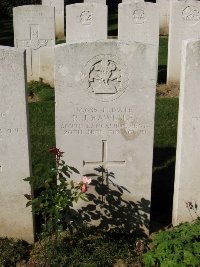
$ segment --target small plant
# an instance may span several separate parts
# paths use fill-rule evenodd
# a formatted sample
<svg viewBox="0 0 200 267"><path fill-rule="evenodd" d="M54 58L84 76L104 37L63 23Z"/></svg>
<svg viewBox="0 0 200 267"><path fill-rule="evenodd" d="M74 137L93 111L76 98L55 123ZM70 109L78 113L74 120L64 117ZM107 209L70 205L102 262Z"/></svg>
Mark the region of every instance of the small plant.
<svg viewBox="0 0 200 267"><path fill-rule="evenodd" d="M48 170L46 174L42 177L33 176L23 179L26 181L28 181L33 188L39 192L36 196L32 196L29 194L24 195L28 200L26 206L32 206L32 211L34 215L41 215L44 222L42 230L43 234L51 235L56 234L56 235L64 230L73 230L74 222L72 220L66 219L66 214L69 214L74 202L77 202L80 198L85 201L89 201L85 193L88 185L92 181L87 177L83 177L82 181L77 183L70 179L72 173L79 174L79 171L75 168L65 164L65 162L61 159L64 152L62 152L57 148L52 148L48 150L54 157L55 161L55 167Z"/></svg>
<svg viewBox="0 0 200 267"><path fill-rule="evenodd" d="M0 238L0 267L15 267L17 262L24 261L26 261L29 256L30 248L30 247L25 241L17 240L16 240L12 238Z"/></svg>
<svg viewBox="0 0 200 267"><path fill-rule="evenodd" d="M187 223L181 224L178 226L168 230L160 232L154 235L152 243L150 244L151 250L144 254L144 262L146 267L151 267L155 266L164 267L183 267L190 266L195 267L200 266L200 219L198 219L191 224Z"/></svg>

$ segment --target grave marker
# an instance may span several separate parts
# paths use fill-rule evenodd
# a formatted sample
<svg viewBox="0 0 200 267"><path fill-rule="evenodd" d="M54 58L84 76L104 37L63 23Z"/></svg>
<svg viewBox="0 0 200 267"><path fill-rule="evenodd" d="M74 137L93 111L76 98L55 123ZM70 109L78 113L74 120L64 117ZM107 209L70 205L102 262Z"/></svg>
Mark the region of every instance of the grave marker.
<svg viewBox="0 0 200 267"><path fill-rule="evenodd" d="M46 83L54 84L53 77L54 69L53 65L54 59L54 53L53 49L55 44L55 32L54 11L53 7L40 6L34 5L27 6L14 7L13 11L14 31L15 47L20 48L26 49L27 61L27 71L28 81L33 80L38 80L42 77Z"/></svg>
<svg viewBox="0 0 200 267"><path fill-rule="evenodd" d="M94 3L82 3L80 4L74 4L66 6L66 42L70 43L71 42L77 42L92 41L103 40L107 39L107 5L101 5Z"/></svg>
<svg viewBox="0 0 200 267"><path fill-rule="evenodd" d="M56 146L66 152L64 159L69 165L76 166L80 171L82 175L93 173L95 168L102 166L109 173L113 173L115 178L113 182L118 185L117 189L122 188L121 192L113 190L113 184L107 181L105 186L109 186L110 196L120 196L120 203L114 213L110 209L100 220L101 225L117 215L118 220L107 223L113 227L121 227L116 225L117 221L129 231L132 227L136 229L148 229L149 219L152 165L153 137L154 121L155 89L157 73L157 46L143 44L111 40L103 42L90 42L62 45L55 47L56 63L55 69L56 115ZM102 211L87 215L93 223ZM113 204L107 199L107 209L111 206L115 209ZM96 187L91 186L90 193L95 191Z"/></svg>
<svg viewBox="0 0 200 267"><path fill-rule="evenodd" d="M5 236L23 239L29 242L34 242L33 225L33 220L31 210L32 209L26 208L27 201L23 194L29 194L31 190L29 184L22 180L30 175L29 149L27 125L27 116L25 76L25 51L20 49L16 49L3 46L0 46L0 90L1 94L0 105L0 204L0 236L5 238Z"/></svg>
<svg viewBox="0 0 200 267"><path fill-rule="evenodd" d="M200 193L199 180L200 166L199 162L200 154L200 138L199 134L200 128L200 114L199 103L200 93L199 89L200 79L200 41L188 40L183 42L182 59L182 65L181 80L179 104L178 132L177 139L176 165L175 174L174 198L173 207L173 224L176 225L183 222L190 221L197 218L195 210L199 213L200 199ZM190 201L194 209L190 209L188 204Z"/></svg>
<svg viewBox="0 0 200 267"><path fill-rule="evenodd" d="M42 5L47 6L55 7L55 18L56 36L58 38L63 38L64 36L64 0L42 0Z"/></svg>
<svg viewBox="0 0 200 267"><path fill-rule="evenodd" d="M119 19L118 28L118 40L136 41L139 42L151 44L159 46L159 12L158 5L153 3L143 2L142 1L138 2L130 1L125 3L119 4L118 17L119 15L118 21Z"/></svg>
<svg viewBox="0 0 200 267"><path fill-rule="evenodd" d="M170 1L170 18L169 31L168 54L167 82L170 83L170 82L179 83L180 81L181 57L182 41L187 39L196 38L200 38L200 1L191 0L187 1Z"/></svg>
<svg viewBox="0 0 200 267"><path fill-rule="evenodd" d="M106 0L84 0L84 3L93 3L102 4L106 5Z"/></svg>

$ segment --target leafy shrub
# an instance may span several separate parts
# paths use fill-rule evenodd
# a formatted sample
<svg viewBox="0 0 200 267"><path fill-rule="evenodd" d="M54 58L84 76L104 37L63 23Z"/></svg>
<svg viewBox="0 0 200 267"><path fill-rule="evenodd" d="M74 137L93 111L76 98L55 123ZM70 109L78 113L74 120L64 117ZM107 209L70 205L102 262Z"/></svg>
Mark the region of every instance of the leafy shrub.
<svg viewBox="0 0 200 267"><path fill-rule="evenodd" d="M15 240L11 238L0 238L0 267L15 267L17 262L24 260L28 260L27 259L29 255L30 246L25 242L20 240Z"/></svg>
<svg viewBox="0 0 200 267"><path fill-rule="evenodd" d="M55 166L50 167L44 175L45 176L33 176L25 178L24 181L28 181L31 186L36 190L38 190L38 194L34 196L29 194L25 194L25 196L28 200L26 206L32 206L32 213L35 215L40 215L44 221L43 228L43 235L47 236L58 235L62 231L66 229L72 231L75 223L70 216L68 218L66 215L71 214L71 209L74 203L81 199L85 201L88 201L87 197L85 193L87 190L87 185L92 181L87 176L83 177L81 181L77 183L70 179L71 175L74 173L79 174L79 171L75 168L71 166L65 164L65 162L61 159L64 153L59 150L60 149L54 147L48 150L54 157L55 161Z"/></svg>
<svg viewBox="0 0 200 267"><path fill-rule="evenodd" d="M146 267L158 266L161 267L173 267L200 266L200 219L197 219L196 221L190 224L188 223L181 224L178 226L168 230L160 232L154 235L153 240L151 244L152 249L145 254L144 255L144 262Z"/></svg>

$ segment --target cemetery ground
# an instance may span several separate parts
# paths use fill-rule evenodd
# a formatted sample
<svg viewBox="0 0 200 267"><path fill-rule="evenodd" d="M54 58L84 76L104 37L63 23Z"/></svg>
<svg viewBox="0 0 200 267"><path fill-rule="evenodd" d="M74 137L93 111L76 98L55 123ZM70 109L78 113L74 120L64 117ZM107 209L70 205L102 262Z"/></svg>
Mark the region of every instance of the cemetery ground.
<svg viewBox="0 0 200 267"><path fill-rule="evenodd" d="M128 235L121 233L107 233L103 231L91 229L82 226L80 230L71 235L63 232L56 241L54 236L45 238L39 241L33 246L29 245L24 242L10 239L0 239L0 266L25 266L29 267L52 266L70 266L74 267L83 266L102 266L128 267L135 266L162 266L160 262L167 261L172 261L176 265L162 265L165 266L200 266L195 263L199 258L199 223L198 219L194 224L184 224L176 228L163 231L157 234L152 243L150 239L146 238L140 238L133 235ZM151 232L169 228L171 221L172 204L175 162L177 118L178 112L178 97L167 93L166 91L160 94L158 90L156 101L155 125L154 148L153 177L152 187ZM48 166L54 166L54 161L52 157L48 152L48 149L55 146L54 95L54 89L41 82L30 82L28 86L29 113L31 148L32 164L33 174L40 177L46 173ZM161 49L159 60L165 68L166 60L166 49ZM36 229L40 232L40 223L38 223ZM65 152L70 158L70 150ZM167 42L163 38L163 47ZM36 222L40 222L39 217ZM195 248L190 244L194 244Z"/></svg>
<svg viewBox="0 0 200 267"><path fill-rule="evenodd" d="M193 224L184 224L178 227L163 231L159 233L153 238L153 242L147 238L142 238L122 233L108 233L104 231L93 229L82 226L73 234L64 232L57 238L48 236L39 241L33 246L29 245L24 242L10 239L0 239L0 266L25 266L29 267L58 266L75 267L82 266L91 267L95 266L99 267L108 266L114 267L149 266L200 266L190 263L199 261L199 235L200 221L198 220ZM170 225L171 217L175 161L176 139L178 104L178 97L163 97L157 96L156 102L155 125L154 150L151 221L152 221L151 230L153 232L162 229L167 229ZM45 175L49 166L54 166L53 156L48 153L48 149L55 146L54 95L54 89L41 82L30 82L28 88L30 132L33 175L38 176ZM175 265L159 265L164 260L174 261ZM40 223L38 223L36 229L40 232ZM65 152L70 158L70 150ZM39 217L36 222L40 222Z"/></svg>
<svg viewBox="0 0 200 267"><path fill-rule="evenodd" d="M121 233L110 233L81 226L73 235L63 232L58 238L54 235L39 239L34 246L24 243L26 242L3 238L0 239L0 267L24 266L31 267L54 266L79 267L98 267L109 266L113 267L150 266L200 266L200 260L199 256L200 246L200 224L199 219L192 224L183 224L177 227L169 229L171 220L174 177L178 110L178 88L173 85L167 86L164 84L166 80L167 50L167 38L160 38L160 47L158 77L158 83L156 103L153 170L152 185L151 218L151 233L163 229L167 229L153 236L153 242L146 237L142 238ZM52 157L48 152L48 149L55 146L55 117L54 89L41 82L31 82L28 87L29 103L30 141L31 145L32 169L34 176L44 176L49 166L54 166L54 161ZM3 33L0 37L2 44L12 44L12 34L10 26L5 21L6 40L2 39ZM38 233L41 232L40 225L41 219L37 218L37 223L36 228ZM114 35L116 28L114 24L110 28ZM70 158L70 151L64 151L69 156ZM189 212L194 207L187 207ZM113 20L117 19L113 16Z"/></svg>

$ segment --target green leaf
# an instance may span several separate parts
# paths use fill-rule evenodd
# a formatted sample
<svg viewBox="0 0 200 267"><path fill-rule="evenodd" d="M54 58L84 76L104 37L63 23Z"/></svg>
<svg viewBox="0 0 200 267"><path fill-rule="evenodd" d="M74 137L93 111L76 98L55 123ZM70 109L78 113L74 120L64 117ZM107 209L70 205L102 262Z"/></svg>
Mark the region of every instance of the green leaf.
<svg viewBox="0 0 200 267"><path fill-rule="evenodd" d="M82 194L80 196L81 199L87 202L89 202L89 200L87 196L88 195Z"/></svg>
<svg viewBox="0 0 200 267"><path fill-rule="evenodd" d="M69 166L68 166L72 171L78 174L80 174L80 173L76 168Z"/></svg>
<svg viewBox="0 0 200 267"><path fill-rule="evenodd" d="M28 207L32 205L32 201L28 201L26 204L26 207Z"/></svg>

